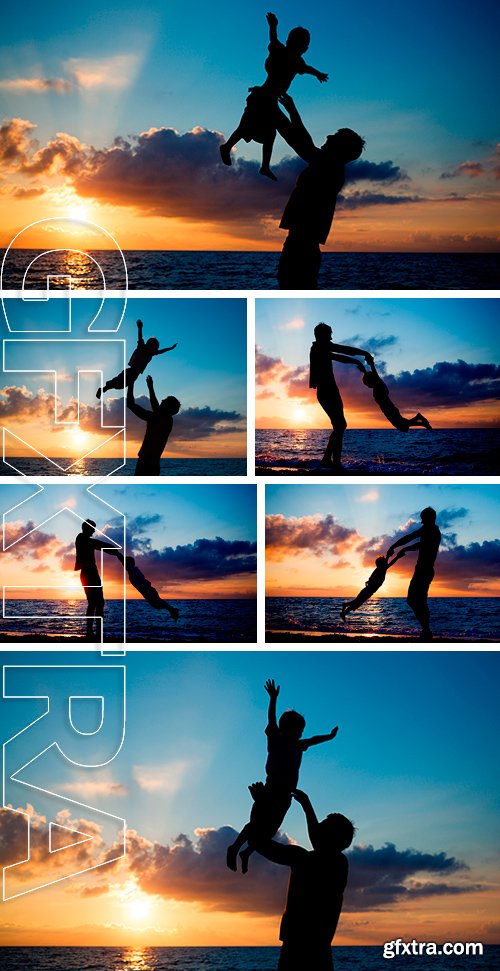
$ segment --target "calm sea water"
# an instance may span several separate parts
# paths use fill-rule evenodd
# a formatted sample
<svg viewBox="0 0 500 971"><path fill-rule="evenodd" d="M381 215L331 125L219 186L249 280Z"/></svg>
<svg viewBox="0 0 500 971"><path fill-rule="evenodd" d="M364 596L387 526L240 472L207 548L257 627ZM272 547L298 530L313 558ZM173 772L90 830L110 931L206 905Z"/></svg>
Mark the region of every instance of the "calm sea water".
<svg viewBox="0 0 500 971"><path fill-rule="evenodd" d="M427 431L418 429L411 430L406 434L393 429L348 429L345 435L342 463L349 474L422 475L493 475L500 473L500 429L452 429ZM330 433L323 430L294 430L273 429L256 431L256 466L258 470L276 474L306 473L319 471L319 463Z"/></svg>
<svg viewBox="0 0 500 971"><path fill-rule="evenodd" d="M98 477L113 474L120 476L134 476L136 463L136 459L127 460L126 465L113 472L117 465L117 460L89 458L78 460L72 468L67 468L68 457L55 459L62 467L68 469L64 473L45 459L33 457L17 457L12 460L19 472L1 460L0 465L0 475L11 476L21 474L29 476L60 475L80 475ZM160 462L160 476L245 476L247 471L247 458L199 458L185 459L163 458Z"/></svg>
<svg viewBox="0 0 500 971"><path fill-rule="evenodd" d="M3 947L0 952L0 968L4 971L275 971L278 961L279 947L140 947L134 948L98 947ZM483 956L451 957L396 957L389 961L383 958L382 946L360 947L337 947L333 948L335 971L378 971L413 967L419 971L496 971L500 966L500 947L485 946Z"/></svg>
<svg viewBox="0 0 500 971"><path fill-rule="evenodd" d="M497 289L500 285L500 256L495 254L391 253L324 253L319 281L319 289ZM278 252L158 251L126 250L125 255L131 289L277 289ZM24 270L40 251L19 249L10 252L3 284L4 289L21 289ZM102 283L92 263L71 266L73 287L99 289ZM107 287L122 286L122 280L115 257L107 251L90 251L104 271ZM51 257L51 271L55 274L69 272L66 255L53 253ZM46 287L45 280L40 276L40 286ZM32 285L36 284L36 276L32 275Z"/></svg>
<svg viewBox="0 0 500 971"><path fill-rule="evenodd" d="M256 642L256 606L254 600L237 599L209 600L181 600L172 595L168 600L180 610L179 622L172 621L167 611L157 611L144 601L132 600L127 601L127 639L134 642ZM86 600L77 598L68 601L52 600L20 600L10 599L6 601L6 617L16 615L13 619L0 619L0 640L4 640L10 634L36 634L40 636L62 636L69 639L81 639L85 633L85 618ZM123 638L123 602L119 600L107 600L105 610L105 639L120 642Z"/></svg>
<svg viewBox="0 0 500 971"><path fill-rule="evenodd" d="M371 598L357 610L349 614L345 624L340 617L341 605L351 598L277 597L267 597L266 602L266 628L270 631L287 632L292 635L306 632L325 634L379 635L397 637L419 637L420 628L404 598ZM429 602L432 631L436 640L457 639L471 642L485 639L495 641L500 639L500 598L430 598Z"/></svg>

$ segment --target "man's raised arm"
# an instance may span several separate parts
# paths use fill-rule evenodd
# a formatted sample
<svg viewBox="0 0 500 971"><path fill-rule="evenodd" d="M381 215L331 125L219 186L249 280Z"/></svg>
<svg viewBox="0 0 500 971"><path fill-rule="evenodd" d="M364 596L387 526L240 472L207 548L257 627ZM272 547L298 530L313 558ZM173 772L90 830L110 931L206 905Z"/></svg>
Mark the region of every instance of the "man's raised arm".
<svg viewBox="0 0 500 971"><path fill-rule="evenodd" d="M281 111L277 111L276 126L277 130L294 151L306 162L310 162L319 150L315 145L310 135L302 121L301 117L291 96L287 94L280 96L279 100L288 113L289 118Z"/></svg>
<svg viewBox="0 0 500 971"><path fill-rule="evenodd" d="M147 422L151 417L151 412L149 412L135 402L134 393L134 385L133 382L128 386L126 402L128 408L138 417Z"/></svg>
<svg viewBox="0 0 500 971"><path fill-rule="evenodd" d="M304 791L297 789L292 794L294 798L302 808L305 814L309 838L314 849L317 849L319 844L319 823L315 812L311 802L308 796Z"/></svg>
<svg viewBox="0 0 500 971"><path fill-rule="evenodd" d="M399 540L394 542L389 548L387 552L387 556L391 556L394 550L400 546L405 545L415 539L420 538L422 532L422 528L419 529L405 535ZM420 544L416 544L412 549L419 549Z"/></svg>
<svg viewBox="0 0 500 971"><path fill-rule="evenodd" d="M268 679L265 684L265 689L269 696L268 717L268 722L266 731L269 730L273 731L277 728L276 707L277 696L279 695L280 687L275 685L274 679Z"/></svg>

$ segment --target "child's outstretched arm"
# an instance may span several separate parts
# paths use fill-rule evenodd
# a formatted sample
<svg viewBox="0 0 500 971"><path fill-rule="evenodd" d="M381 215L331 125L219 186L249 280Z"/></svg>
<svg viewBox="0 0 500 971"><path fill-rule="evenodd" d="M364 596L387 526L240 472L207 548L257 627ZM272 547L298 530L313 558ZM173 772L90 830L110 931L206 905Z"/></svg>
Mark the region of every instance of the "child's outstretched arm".
<svg viewBox="0 0 500 971"><path fill-rule="evenodd" d="M155 356L171 351L177 347L177 341L175 344L169 347L166 347L162 349L157 350L154 355Z"/></svg>
<svg viewBox="0 0 500 971"><path fill-rule="evenodd" d="M418 551L420 547L420 543L414 544L416 545L406 547L405 549L399 551L399 553L395 556L393 560L388 563L387 570L391 567L401 558L407 554L405 553L411 552Z"/></svg>
<svg viewBox="0 0 500 971"><path fill-rule="evenodd" d="M138 335L137 346L139 347L143 347L145 343L143 337L143 323L142 321L138 319L137 321Z"/></svg>
<svg viewBox="0 0 500 971"><path fill-rule="evenodd" d="M278 23L278 19L276 15L269 11L266 15L266 19L268 23L269 27L269 32L270 44L278 41L277 29Z"/></svg>
<svg viewBox="0 0 500 971"><path fill-rule="evenodd" d="M319 83L324 83L328 81L329 75L325 73L319 71L313 67L306 64L304 67L303 73L311 75L317 78L321 82Z"/></svg>
<svg viewBox="0 0 500 971"><path fill-rule="evenodd" d="M265 684L265 689L269 696L268 719L267 729L274 729L277 727L276 710L276 702L280 690L280 686L275 684L274 679L268 679Z"/></svg>
<svg viewBox="0 0 500 971"><path fill-rule="evenodd" d="M415 539L420 538L422 532L422 528L418 528L420 529L415 530L398 540L393 543L389 548L386 555L390 556L394 553L395 549L400 546L405 545ZM420 543L418 543L410 549L414 550L421 548L420 547Z"/></svg>
<svg viewBox="0 0 500 971"><path fill-rule="evenodd" d="M323 735L319 735L313 736L308 739L301 739L300 742L301 748L306 749L314 745L320 744L327 741L332 740L336 735L338 731L338 726L334 727L330 733Z"/></svg>

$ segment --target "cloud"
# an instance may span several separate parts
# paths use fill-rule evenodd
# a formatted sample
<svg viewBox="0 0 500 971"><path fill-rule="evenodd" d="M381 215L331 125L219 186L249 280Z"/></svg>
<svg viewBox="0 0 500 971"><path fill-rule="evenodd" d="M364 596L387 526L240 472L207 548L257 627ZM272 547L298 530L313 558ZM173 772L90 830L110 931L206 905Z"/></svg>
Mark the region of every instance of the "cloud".
<svg viewBox="0 0 500 971"><path fill-rule="evenodd" d="M70 58L65 61L64 67L73 78L78 87L87 91L96 88L122 89L131 85L138 71L142 58L135 53L113 55L107 58L96 59L86 58Z"/></svg>
<svg viewBox="0 0 500 971"><path fill-rule="evenodd" d="M13 169L20 168L24 163L29 155L30 150L37 144L30 137L31 133L37 126L28 120L17 118L13 118L3 124L0 128L0 162L8 169Z"/></svg>
<svg viewBox="0 0 500 971"><path fill-rule="evenodd" d="M306 552L316 556L323 556L327 553L338 554L351 547L353 539L357 536L357 531L343 526L329 513L323 516L319 514L302 517L286 517L281 514L274 514L266 516L266 554L269 559L279 560Z"/></svg>
<svg viewBox="0 0 500 971"><path fill-rule="evenodd" d="M21 560L26 560L26 568L37 573L39 568L28 565L33 561L44 563L51 556L63 558L67 548L54 534L50 534L36 528L35 522L30 520L26 521L17 520L10 523L6 523L4 527L4 548L8 548L9 556Z"/></svg>
<svg viewBox="0 0 500 971"><path fill-rule="evenodd" d="M280 914L284 905L289 868L271 864L257 853L252 856L249 871L244 879L237 879L224 865L227 847L237 835L230 825L217 828L199 828L195 830L196 842L183 833L169 845L147 840L136 832L129 830L126 857L129 869L143 891L170 899L197 902L210 911L257 913L270 916ZM357 846L348 852L350 874L344 909L354 911L371 911L415 898L480 891L484 889L481 885L449 882L454 874L467 871L467 866L444 852L430 853L410 849L399 851L394 844L389 843L379 849L369 846ZM288 835L280 834L277 839L284 844L292 843ZM415 878L420 874L431 874L434 879L422 881ZM440 877L447 878L448 882L438 881Z"/></svg>
<svg viewBox="0 0 500 971"><path fill-rule="evenodd" d="M462 174L471 178L477 178L485 173L485 169L481 162L474 161L464 161L458 165L452 170L443 172L439 178L442 179L450 179L458 177Z"/></svg>
<svg viewBox="0 0 500 971"><path fill-rule="evenodd" d="M134 779L140 788L148 792L154 793L161 792L172 796L181 789L185 780L192 768L192 762L187 760L178 760L162 765L135 765L132 770Z"/></svg>
<svg viewBox="0 0 500 971"><path fill-rule="evenodd" d="M58 787L60 791L65 792L74 793L85 798L89 798L95 796L115 796L122 797L128 795L128 790L123 784L109 780L97 780L81 780L73 782L64 783L60 783Z"/></svg>
<svg viewBox="0 0 500 971"><path fill-rule="evenodd" d="M370 502L377 502L380 497L380 492L376 489L371 489L367 492L363 494L354 500L357 502L363 503Z"/></svg>
<svg viewBox="0 0 500 971"><path fill-rule="evenodd" d="M377 850L372 846L356 846L349 852L350 876L346 898L347 909L369 910L380 906L385 907L411 898L473 891L480 888L467 884L456 884L415 881L415 874L425 873L447 877L459 871L464 871L468 869L467 865L444 853L425 853L411 849L399 851L393 843L387 843Z"/></svg>
<svg viewBox="0 0 500 971"><path fill-rule="evenodd" d="M144 559L144 572L152 582L164 583L167 577L169 588L182 585L183 581L192 580L200 581L207 580L215 581L246 574L254 574L256 570L256 542L245 540L227 540L217 536L213 538L200 538L189 544L149 551Z"/></svg>
<svg viewBox="0 0 500 971"><path fill-rule="evenodd" d="M279 181L271 186L259 174L259 162L236 157L231 167L224 166L220 160L219 147L225 135L196 125L189 131L181 133L169 127L156 128L125 138L119 135L109 147L100 149L85 145L72 135L61 132L33 154L32 145L24 143L16 158L19 170L32 175L59 173L69 178L76 192L81 196L166 217L218 223L223 221L226 229L240 232L242 225L254 226L261 220L264 233L267 219L276 220L281 214L304 163L296 157L285 157L274 166ZM88 89L98 84L120 86L128 75L127 55L122 55L113 62L97 62L72 59L65 63L80 86ZM376 183L392 184L407 176L391 162L374 163L364 160L347 167L346 182L351 185L360 180ZM348 194L339 201L339 209L375 204L369 193Z"/></svg>
<svg viewBox="0 0 500 971"><path fill-rule="evenodd" d="M305 321L301 318L295 318L279 326L278 329L282 331L293 331L300 330L304 329L305 325Z"/></svg>
<svg viewBox="0 0 500 971"><path fill-rule="evenodd" d="M469 364L460 359L455 362L440 361L428 368L401 372L395 376L388 376L392 389L404 391L407 398L411 396L413 400L424 405L428 403L434 406L459 406L500 397L500 365L490 364Z"/></svg>
<svg viewBox="0 0 500 971"><path fill-rule="evenodd" d="M62 94L70 92L74 87L73 83L69 80L61 78L51 78L38 77L34 78L17 78L0 80L0 90L4 90L14 94L32 93L44 93L50 91Z"/></svg>
<svg viewBox="0 0 500 971"><path fill-rule="evenodd" d="M25 859L27 854L28 840L28 828L27 821L19 812L27 813L30 818L30 867L25 864L17 874L19 879L30 879L36 869L43 866L45 879L56 879L58 869L66 867L63 853L47 854L47 818L37 813L29 803L25 809L12 812L0 808L0 865L7 866ZM70 829L74 829L93 837L91 841L84 842L72 848L72 858L80 868L88 867L96 863L105 849L99 825L83 818L73 819L68 810L62 810L53 818L55 822Z"/></svg>

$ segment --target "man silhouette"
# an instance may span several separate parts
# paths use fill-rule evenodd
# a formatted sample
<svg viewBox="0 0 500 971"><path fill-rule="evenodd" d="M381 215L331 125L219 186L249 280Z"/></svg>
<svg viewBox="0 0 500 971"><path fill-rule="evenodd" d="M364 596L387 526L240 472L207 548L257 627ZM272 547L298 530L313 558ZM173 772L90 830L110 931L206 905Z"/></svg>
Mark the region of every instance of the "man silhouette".
<svg viewBox="0 0 500 971"><path fill-rule="evenodd" d="M338 195L344 183L345 165L359 157L365 144L360 135L350 129L341 129L332 135L328 135L324 144L319 149L314 143L302 120L291 96L285 95L279 99L288 112L289 119L280 111L276 128L293 149L309 165L299 175L295 187L285 208L279 227L289 231L283 247L278 272L279 285L281 289L315 289L321 261L320 244L326 243L332 224Z"/></svg>
<svg viewBox="0 0 500 971"><path fill-rule="evenodd" d="M159 402L156 396L152 377L148 376L146 380L148 387L152 411L149 411L137 404L134 397L134 381L129 384L127 392L127 407L147 425L142 445L139 451L134 475L160 475L160 460L173 426L173 416L177 414L180 408L180 403L176 397L170 396Z"/></svg>
<svg viewBox="0 0 500 971"><path fill-rule="evenodd" d="M333 971L331 944L336 930L343 903L343 895L348 875L348 861L343 852L352 842L354 831L352 822L339 813L330 814L319 823L308 796L300 790L295 790L294 797L303 808L306 818L308 833L313 849L309 850L297 845L284 844L271 840L257 845L258 852L273 862L291 867L286 904L280 927L281 948L278 971ZM262 792L262 783L249 787L252 795L257 800Z"/></svg>
<svg viewBox="0 0 500 971"><path fill-rule="evenodd" d="M118 555L118 550L110 549L110 540L104 541L93 538L93 534L96 528L96 523L88 518L82 525L81 531L75 539L76 556L74 570L80 572L80 580L84 588L87 601L87 615L86 636L87 640L94 640L94 622L95 624L95 638L100 636L99 621L103 622L104 606L104 600L102 584L95 558L95 552L102 550L111 555Z"/></svg>
<svg viewBox="0 0 500 971"><path fill-rule="evenodd" d="M407 602L413 611L422 629L422 639L431 640L433 636L430 627L430 616L427 598L430 585L434 577L434 565L438 552L441 539L441 534L436 522L436 511L431 507L427 507L419 514L423 525L418 529L407 534L388 548L387 556L391 556L398 546L407 546L405 552L418 550L418 556L413 575L408 588ZM419 541L413 545L407 547L415 538Z"/></svg>

